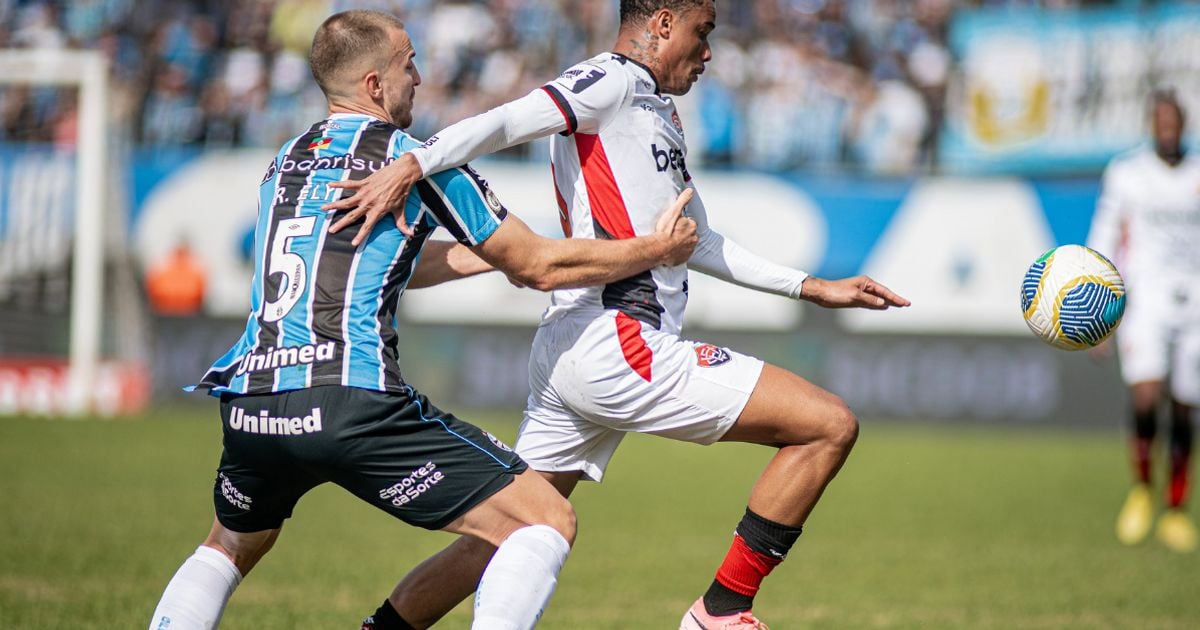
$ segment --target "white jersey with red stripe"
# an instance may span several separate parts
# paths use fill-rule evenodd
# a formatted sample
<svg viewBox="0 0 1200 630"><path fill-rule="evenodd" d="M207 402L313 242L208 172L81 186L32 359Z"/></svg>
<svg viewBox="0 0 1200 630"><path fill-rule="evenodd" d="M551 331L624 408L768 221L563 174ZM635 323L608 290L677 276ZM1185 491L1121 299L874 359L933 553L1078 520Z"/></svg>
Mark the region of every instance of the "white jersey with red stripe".
<svg viewBox="0 0 1200 630"><path fill-rule="evenodd" d="M555 102L567 123L567 132L552 139L552 168L564 235L576 238L624 239L653 233L659 216L691 181L687 170L684 131L672 99L659 93L653 74L636 62L615 53L604 53L571 68L542 88ZM687 300L687 267L683 266L662 266L606 286L555 291L546 317L552 319L567 311L615 309L665 332L679 333ZM695 215L701 202L697 200L689 212Z"/></svg>
<svg viewBox="0 0 1200 630"><path fill-rule="evenodd" d="M671 99L659 93L654 75L640 63L615 53L605 53L570 68L559 77L526 96L446 128L412 152L426 176L459 165L482 155L557 133L552 149L554 181L565 235L576 238L627 238L652 233L658 219L684 187L694 187L686 168L686 148L682 125ZM796 299L808 274L764 260L709 228L705 207L697 191L685 213L696 221L699 243L686 266L661 267L603 287L555 292L546 318L556 318L567 312L618 310L657 329L679 334L687 298L687 272L689 268L743 286Z"/></svg>

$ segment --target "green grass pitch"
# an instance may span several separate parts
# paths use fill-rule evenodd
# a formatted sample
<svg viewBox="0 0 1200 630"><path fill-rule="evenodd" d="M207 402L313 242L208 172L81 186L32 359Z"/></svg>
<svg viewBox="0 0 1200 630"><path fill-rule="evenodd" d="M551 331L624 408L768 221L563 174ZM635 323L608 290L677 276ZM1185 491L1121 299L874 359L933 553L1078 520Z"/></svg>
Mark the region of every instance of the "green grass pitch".
<svg viewBox="0 0 1200 630"><path fill-rule="evenodd" d="M1118 431L1066 432L879 424L867 419L855 452L818 507L797 547L764 585L755 610L774 628L1200 628L1200 555L1174 555L1152 541L1133 549L1117 544L1111 526L1127 485L1124 447ZM212 407L161 412L132 420L102 421L0 420L0 628L12 630L145 628L161 590L178 565L204 537L211 522L211 483L220 448L220 433ZM540 629L674 629L683 611L706 588L727 547L750 485L772 451L738 444L701 447L632 435L618 452L604 485L585 484L575 495L581 535ZM223 629L350 629L375 608L407 569L451 540L448 535L417 530L393 520L327 485L302 500L275 549L237 591L226 613ZM463 414L508 440L515 433L514 414ZM469 623L469 604L459 607L440 627L465 628Z"/></svg>

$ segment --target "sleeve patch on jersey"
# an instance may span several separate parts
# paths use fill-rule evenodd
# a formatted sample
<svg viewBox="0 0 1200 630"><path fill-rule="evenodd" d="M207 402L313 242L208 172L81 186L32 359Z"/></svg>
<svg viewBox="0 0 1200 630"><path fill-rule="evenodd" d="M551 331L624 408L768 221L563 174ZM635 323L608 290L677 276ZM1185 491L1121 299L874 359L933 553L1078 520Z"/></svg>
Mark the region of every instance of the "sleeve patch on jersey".
<svg viewBox="0 0 1200 630"><path fill-rule="evenodd" d="M485 188L485 200L487 205L494 213L499 214L503 211L503 207L497 196L495 194L490 188Z"/></svg>
<svg viewBox="0 0 1200 630"><path fill-rule="evenodd" d="M605 71L597 67L591 67L587 68L576 68L568 69L554 81L576 94L580 94L589 87L597 82L606 75Z"/></svg>

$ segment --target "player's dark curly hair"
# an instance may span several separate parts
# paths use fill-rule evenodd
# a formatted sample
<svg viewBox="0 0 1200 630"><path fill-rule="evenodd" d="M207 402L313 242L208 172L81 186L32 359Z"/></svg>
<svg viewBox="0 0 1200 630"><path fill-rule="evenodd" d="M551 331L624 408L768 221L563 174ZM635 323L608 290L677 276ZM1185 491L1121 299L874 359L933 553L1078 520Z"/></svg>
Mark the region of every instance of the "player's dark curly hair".
<svg viewBox="0 0 1200 630"><path fill-rule="evenodd" d="M681 12L685 10L702 6L707 0L620 0L620 23L624 25L640 20L648 19L658 10L665 8L675 12Z"/></svg>
<svg viewBox="0 0 1200 630"><path fill-rule="evenodd" d="M404 29L404 24L400 19L390 14L367 10L351 10L335 14L326 19L315 34L309 56L310 66L315 80L325 93L329 94L337 89L337 76L348 66L381 56L390 44L390 29Z"/></svg>

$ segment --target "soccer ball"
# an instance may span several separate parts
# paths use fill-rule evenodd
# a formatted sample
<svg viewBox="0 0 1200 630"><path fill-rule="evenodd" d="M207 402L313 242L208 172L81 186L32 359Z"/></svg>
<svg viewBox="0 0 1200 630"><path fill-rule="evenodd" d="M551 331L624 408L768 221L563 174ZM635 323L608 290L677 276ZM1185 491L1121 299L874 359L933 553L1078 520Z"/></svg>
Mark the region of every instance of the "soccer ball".
<svg viewBox="0 0 1200 630"><path fill-rule="evenodd" d="M1124 313L1126 296L1123 280L1112 262L1096 251L1080 245L1065 245L1047 251L1032 264L1026 273L1021 288L1021 306L1026 324L1043 341L1059 349L1078 350L1093 347L1105 340L1117 327Z"/></svg>

